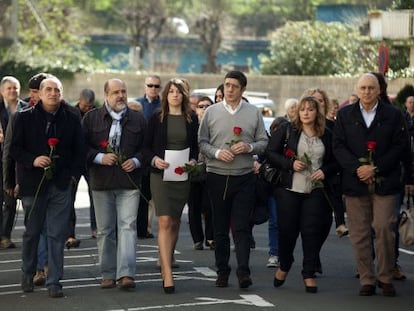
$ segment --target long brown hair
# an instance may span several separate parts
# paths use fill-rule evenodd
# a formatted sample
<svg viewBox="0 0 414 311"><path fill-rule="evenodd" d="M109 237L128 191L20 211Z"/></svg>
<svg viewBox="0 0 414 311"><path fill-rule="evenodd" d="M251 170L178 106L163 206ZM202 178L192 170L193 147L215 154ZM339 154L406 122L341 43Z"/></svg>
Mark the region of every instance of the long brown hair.
<svg viewBox="0 0 414 311"><path fill-rule="evenodd" d="M183 115L188 123L192 122L191 115L192 111L189 102L189 92L187 87L182 79L174 78L167 82L162 92L161 108L160 119L162 123L164 119L168 114L169 110L168 99L168 95L171 85L176 86L181 94L183 95L183 99L181 105L181 110Z"/></svg>
<svg viewBox="0 0 414 311"><path fill-rule="evenodd" d="M300 100L297 107L298 107L295 120L293 121L292 121L295 127L300 130L303 130L303 125L301 121L299 116L299 112L303 106L307 103L313 108L315 108L317 112L317 115L314 123L314 127L316 136L321 137L323 134L325 130L325 117L321 112L321 106L319 102L316 98L311 96L307 96L300 99Z"/></svg>

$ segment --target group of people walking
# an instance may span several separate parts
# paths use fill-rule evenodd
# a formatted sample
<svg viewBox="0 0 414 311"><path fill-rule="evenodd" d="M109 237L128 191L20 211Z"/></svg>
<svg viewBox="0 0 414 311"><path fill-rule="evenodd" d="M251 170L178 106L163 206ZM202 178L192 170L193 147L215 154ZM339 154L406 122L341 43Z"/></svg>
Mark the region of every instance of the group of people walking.
<svg viewBox="0 0 414 311"><path fill-rule="evenodd" d="M407 184L412 184L410 166L402 155L411 150L407 125L401 111L380 99L380 83L375 75L369 73L361 76L356 86L359 101L340 110L334 122L327 120L327 103L313 92L307 93L296 103L296 109L270 133L266 132L261 112L242 96L248 84L246 76L241 71L229 71L218 89L216 104L207 97L198 98L193 111L190 104L190 86L187 80L175 78L165 83L161 95L161 78L153 74L145 79L146 95L139 99L141 112L129 106L127 87L125 81L115 78L105 81L103 106L90 108L82 116L63 100L63 86L58 78L47 74L39 85L39 102L17 111L8 125L2 124L5 135L3 145L8 146L3 158L11 158L16 164L7 168L17 172L16 180L25 212L25 229L22 248L22 291L31 293L39 259L38 249L42 234L46 237L48 270L46 284L50 297L62 297L63 254L70 221L73 217L73 192L82 174L87 178L93 205L100 267L102 290L117 287L128 289L135 287L137 236L150 237L148 215L152 205L158 218L158 233L159 261L163 290L167 295L176 292L172 270L184 204L190 205L190 225L196 249L202 249L204 243L214 250L217 272L216 287L228 287L231 269L230 263L230 230L233 236L237 263L236 272L239 288L248 288L253 284L249 263L252 235L251 217L255 207L256 172L255 159L265 159L275 168L282 172L280 183L272 188L273 208L277 207L277 242L279 266L273 278L273 285L278 288L285 283L294 260L293 254L299 234L302 241L303 256L302 275L306 292L315 294L318 290L314 274L322 271L320 252L330 230L333 212L341 234L345 234L344 214L341 195L338 209L333 206L338 202L336 187L340 184L345 200L349 230L361 283L360 296L374 295L377 285L386 296L395 296L396 292L391 282L391 272L395 264L395 212L401 188L401 163L405 164ZM202 214L207 226L204 232L201 227ZM194 173L202 167L202 178ZM374 269L374 248L378 274Z"/></svg>

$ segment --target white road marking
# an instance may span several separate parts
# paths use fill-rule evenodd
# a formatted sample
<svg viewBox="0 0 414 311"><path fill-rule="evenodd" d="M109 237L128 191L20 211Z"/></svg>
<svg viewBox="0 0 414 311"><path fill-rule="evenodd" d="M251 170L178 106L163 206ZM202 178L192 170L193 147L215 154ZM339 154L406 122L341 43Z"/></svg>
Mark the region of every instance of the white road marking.
<svg viewBox="0 0 414 311"><path fill-rule="evenodd" d="M238 304L255 306L260 307L275 307L272 303L268 302L259 296L257 295L240 295L241 299L233 299L235 300L227 299L222 299L207 297L198 297L194 299L202 301L198 302L194 302L174 304L151 306L140 307L124 309L111 309L106 311L135 311L156 309L173 308L178 308L200 306L204 305L227 304Z"/></svg>
<svg viewBox="0 0 414 311"><path fill-rule="evenodd" d="M207 267L194 267L195 270L200 273L206 276L211 277L216 277L217 275L217 273L213 270Z"/></svg>

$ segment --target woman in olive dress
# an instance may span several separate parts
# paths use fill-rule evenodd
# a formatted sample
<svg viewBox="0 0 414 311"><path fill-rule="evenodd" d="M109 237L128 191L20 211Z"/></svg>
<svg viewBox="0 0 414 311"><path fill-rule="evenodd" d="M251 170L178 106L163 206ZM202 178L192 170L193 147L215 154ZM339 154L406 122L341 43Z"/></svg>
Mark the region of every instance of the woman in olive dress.
<svg viewBox="0 0 414 311"><path fill-rule="evenodd" d="M182 162L196 164L198 152L197 136L198 124L197 117L190 107L188 89L182 79L172 79L166 84L162 93L161 110L153 114L148 123L148 128L145 141L145 157L151 166L150 185L158 219L158 243L163 286L165 293L173 293L175 290L171 268L173 253L177 242L182 212L187 201L190 188L190 181L163 181L164 170L168 168L170 164L164 160L166 150L182 150L190 147L190 156Z"/></svg>

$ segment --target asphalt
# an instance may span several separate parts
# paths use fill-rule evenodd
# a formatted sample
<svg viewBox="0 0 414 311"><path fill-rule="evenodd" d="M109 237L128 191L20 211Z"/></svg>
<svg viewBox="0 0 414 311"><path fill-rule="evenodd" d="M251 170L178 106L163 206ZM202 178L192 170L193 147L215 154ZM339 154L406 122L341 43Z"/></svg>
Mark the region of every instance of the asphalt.
<svg viewBox="0 0 414 311"><path fill-rule="evenodd" d="M18 248L0 251L0 311L40 310L44 311L65 310L160 310L164 309L179 310L281 310L285 311L302 310L341 311L356 310L407 310L412 307L414 292L414 247L400 247L400 263L407 276L407 280L394 282L398 296L393 298L381 296L381 291L377 289L377 295L370 297L362 297L358 295L359 287L353 255L348 237L340 238L335 235L333 228L321 253L323 272L317 279L319 290L317 294L306 293L300 274L302 257L300 239L294 252L296 260L284 285L277 289L273 287L274 269L266 267L268 257L267 236L267 223L253 228L257 247L252 250L250 259L253 285L247 289L239 289L235 272L235 253L231 252L231 264L233 268L228 288L215 288L214 252L208 249L198 251L194 250L188 224L187 213L183 214L180 236L175 256L179 266L174 272L176 293L172 295L164 295L157 262L157 239L138 239L136 289L127 291L116 288L103 290L99 288L100 280L96 241L90 237L88 199L85 183L81 182L76 201L77 225L77 237L82 240L79 248L65 250L65 274L62 282L65 297L61 298L49 298L45 287L36 287L33 293L22 293L20 289L21 241L23 229L22 212L20 208L12 238Z"/></svg>

